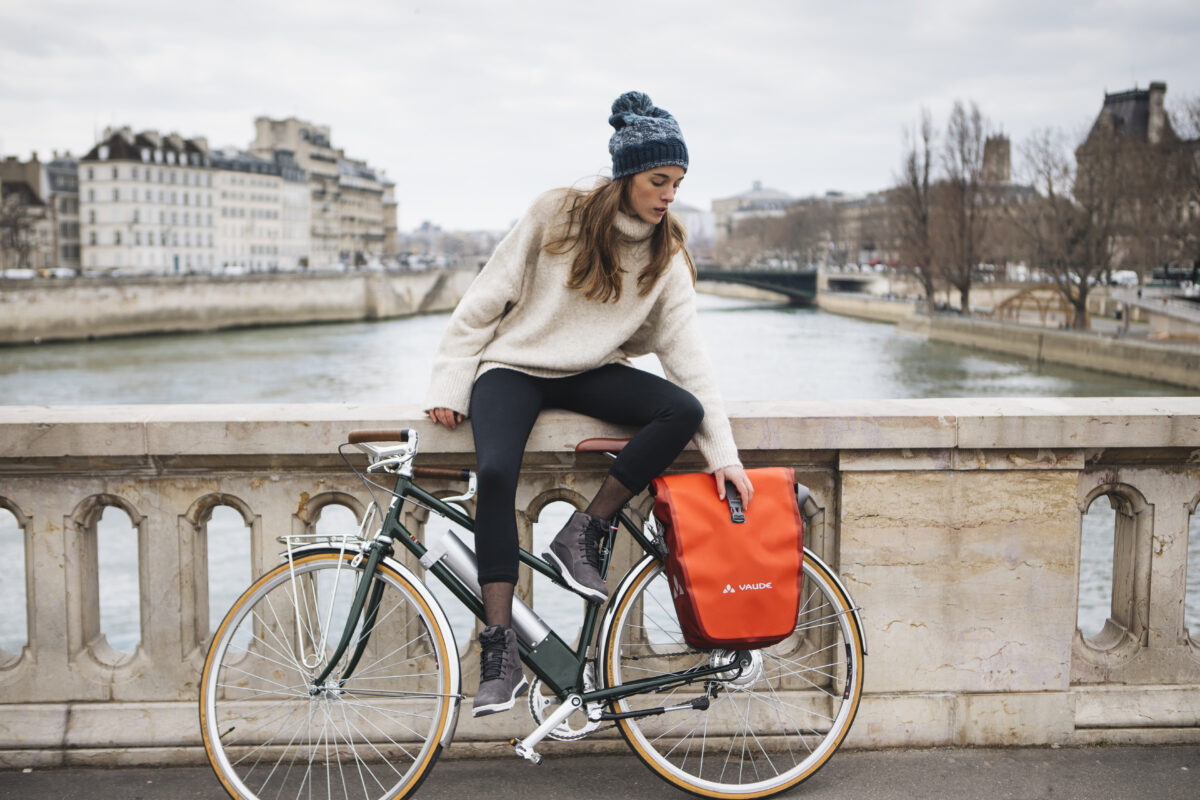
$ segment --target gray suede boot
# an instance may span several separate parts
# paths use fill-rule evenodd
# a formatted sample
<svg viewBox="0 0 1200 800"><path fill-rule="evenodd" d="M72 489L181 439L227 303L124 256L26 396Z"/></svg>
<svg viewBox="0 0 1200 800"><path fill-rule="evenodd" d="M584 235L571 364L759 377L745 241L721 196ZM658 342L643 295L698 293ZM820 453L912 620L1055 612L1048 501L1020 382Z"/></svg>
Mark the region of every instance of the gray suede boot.
<svg viewBox="0 0 1200 800"><path fill-rule="evenodd" d="M610 530L610 520L592 516L580 511L575 511L565 526L556 536L542 557L556 567L570 587L591 601L604 602L608 596L605 582L599 572L599 542Z"/></svg>
<svg viewBox="0 0 1200 800"><path fill-rule="evenodd" d="M478 717L507 710L513 707L516 698L524 694L528 688L528 683L523 674L515 633L509 628L493 625L485 628L478 636L481 649L481 667L480 684L473 702L473 716Z"/></svg>

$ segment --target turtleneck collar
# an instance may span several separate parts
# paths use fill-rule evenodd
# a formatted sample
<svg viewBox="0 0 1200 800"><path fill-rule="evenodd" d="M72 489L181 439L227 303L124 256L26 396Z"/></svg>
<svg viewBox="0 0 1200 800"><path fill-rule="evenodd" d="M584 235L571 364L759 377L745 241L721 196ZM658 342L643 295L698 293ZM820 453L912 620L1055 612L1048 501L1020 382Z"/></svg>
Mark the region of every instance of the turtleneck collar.
<svg viewBox="0 0 1200 800"><path fill-rule="evenodd" d="M618 232L623 238L633 241L643 241L649 239L655 230L656 225L645 221L638 217L629 215L619 210L614 221L614 225Z"/></svg>

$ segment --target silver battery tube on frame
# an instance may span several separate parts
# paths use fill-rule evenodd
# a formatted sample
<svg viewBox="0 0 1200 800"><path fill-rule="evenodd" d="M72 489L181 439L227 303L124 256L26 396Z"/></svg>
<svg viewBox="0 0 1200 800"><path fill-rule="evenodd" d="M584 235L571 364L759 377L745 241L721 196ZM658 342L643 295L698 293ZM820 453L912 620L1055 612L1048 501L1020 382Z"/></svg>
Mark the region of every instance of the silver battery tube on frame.
<svg viewBox="0 0 1200 800"><path fill-rule="evenodd" d="M478 568L476 556L451 530L443 530L421 558L419 563L427 570L439 561L463 583L475 597L482 600L481 589L478 580ZM519 639L532 649L548 637L552 629L519 597L514 596L512 610L512 627Z"/></svg>

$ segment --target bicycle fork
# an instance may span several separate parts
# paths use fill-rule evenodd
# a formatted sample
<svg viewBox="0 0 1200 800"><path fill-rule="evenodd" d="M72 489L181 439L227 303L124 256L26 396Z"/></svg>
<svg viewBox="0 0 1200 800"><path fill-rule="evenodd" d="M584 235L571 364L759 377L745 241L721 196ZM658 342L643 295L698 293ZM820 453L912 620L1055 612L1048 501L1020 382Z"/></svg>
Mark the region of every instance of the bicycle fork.
<svg viewBox="0 0 1200 800"><path fill-rule="evenodd" d="M374 580L378 564L386 554L387 544L378 539L370 548L368 557L338 644L320 674L311 682L310 693L318 693L342 657L348 649L361 614L363 623L354 651L338 679L339 687L349 679L362 656L368 643L376 622L384 585ZM323 646L323 642L318 642L317 647Z"/></svg>

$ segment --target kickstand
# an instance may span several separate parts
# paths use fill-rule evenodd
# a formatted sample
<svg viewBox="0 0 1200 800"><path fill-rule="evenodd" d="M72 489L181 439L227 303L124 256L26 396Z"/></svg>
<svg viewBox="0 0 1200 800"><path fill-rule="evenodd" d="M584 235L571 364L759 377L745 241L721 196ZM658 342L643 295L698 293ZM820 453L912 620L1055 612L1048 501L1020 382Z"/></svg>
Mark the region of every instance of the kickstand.
<svg viewBox="0 0 1200 800"><path fill-rule="evenodd" d="M571 694L557 708L546 717L542 724L523 740L510 739L510 744L514 747L516 754L536 764L541 764L542 757L533 749L554 729L573 713L582 707L582 700L579 694Z"/></svg>

